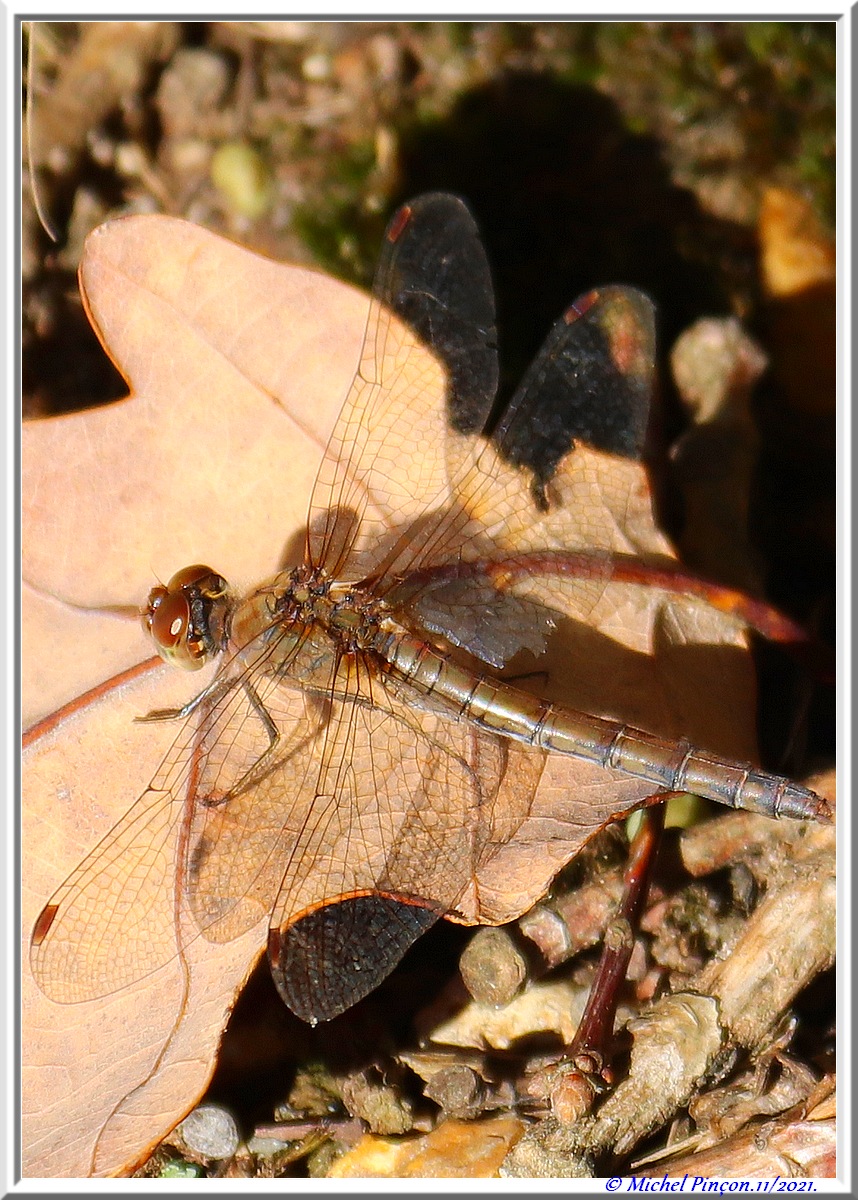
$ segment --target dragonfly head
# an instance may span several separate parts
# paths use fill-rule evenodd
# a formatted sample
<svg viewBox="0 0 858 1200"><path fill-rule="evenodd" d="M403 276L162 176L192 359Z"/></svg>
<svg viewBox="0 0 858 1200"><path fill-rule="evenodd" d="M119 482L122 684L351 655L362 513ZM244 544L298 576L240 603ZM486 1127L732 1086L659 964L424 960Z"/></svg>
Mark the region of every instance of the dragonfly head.
<svg viewBox="0 0 858 1200"><path fill-rule="evenodd" d="M188 670L197 670L222 649L225 638L225 626L230 604L228 585L223 578L206 566L194 565L177 572L166 585L159 585L151 589L145 610L140 613L144 629L151 637L159 654L168 662Z"/></svg>

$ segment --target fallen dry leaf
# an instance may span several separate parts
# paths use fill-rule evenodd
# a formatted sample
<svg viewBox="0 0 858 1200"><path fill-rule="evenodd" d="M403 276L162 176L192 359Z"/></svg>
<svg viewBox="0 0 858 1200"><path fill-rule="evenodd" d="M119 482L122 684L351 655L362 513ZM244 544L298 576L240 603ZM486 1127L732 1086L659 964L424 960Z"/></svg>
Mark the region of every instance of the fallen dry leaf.
<svg viewBox="0 0 858 1200"><path fill-rule="evenodd" d="M89 241L80 276L92 321L134 390L132 398L99 410L33 423L24 430L25 713L34 721L150 653L138 626L113 611L139 605L152 582L187 562L208 561L238 585L251 584L296 557L310 488L322 448L355 366L367 305L357 292L311 273L267 262L183 222L156 217L128 219L100 228ZM32 1176L124 1173L192 1107L204 1087L232 1000L265 941L264 920L232 942L187 941L184 958L104 999L68 1006L47 1000L25 969L25 1173ZM549 650L551 690L569 702L671 734L684 733L732 757L752 757L753 682L737 625L703 606L616 585L594 595L580 589L580 605L590 624L564 623ZM60 882L141 793L175 733L173 724L133 725L132 716L188 699L200 679L168 680L159 668L75 709L26 751L24 962L36 913ZM544 891L555 872L598 825L648 791L640 782L584 764L549 756L534 803L522 805L513 771L498 796L478 870L479 889L466 918L500 921L519 914ZM637 464L580 448L566 459L552 483L560 506L526 525L514 525L515 505L496 536L502 548L591 546L663 554L670 549L653 524L644 476ZM418 358L421 386L440 398L416 442L427 457L443 455L440 367L425 353ZM403 519L412 462L392 462L397 478L378 478L376 515L383 528ZM549 581L530 592L568 613L570 593ZM167 854L160 883L169 888L173 860ZM514 751L510 757L526 777L533 767ZM526 485L511 477L506 494Z"/></svg>
<svg viewBox="0 0 858 1200"><path fill-rule="evenodd" d="M211 557L240 581L263 577L280 560L288 533L299 528L326 433L351 379L366 317L365 298L343 285L307 271L279 268L181 221L137 217L94 234L81 276L93 320L134 388L134 398L94 411L27 424L23 431L24 712L28 724L152 654L138 622L98 610L106 606L137 606L159 573L165 577L182 561ZM262 929L245 935L243 952L197 940L199 974L182 1010L182 980L177 965L111 997L69 1007L52 1003L37 989L28 969L24 975L24 1170L27 1175L68 1176L125 1172L186 1113L205 1086L230 1004L264 941ZM150 678L136 680L67 717L55 732L26 751L24 767L24 955L38 911L56 886L128 808L176 737L175 724L134 724L134 718L159 707L182 704L197 692L201 681L157 667ZM267 375L243 360L254 344L271 349ZM196 396L192 413L175 400ZM336 329L323 316L332 311L341 317ZM167 340L156 350L158 330Z"/></svg>
<svg viewBox="0 0 858 1200"><path fill-rule="evenodd" d="M836 247L833 238L823 229L810 203L801 195L778 188L768 188L763 196L758 228L763 282L767 297L773 367L783 391L787 410L780 419L788 423L792 412L812 417L817 425L808 427L812 435L834 437L830 424L836 405L837 324L836 315Z"/></svg>
<svg viewBox="0 0 858 1200"><path fill-rule="evenodd" d="M352 378L366 318L366 301L358 292L309 271L280 267L182 221L140 217L103 226L90 237L80 280L92 322L133 387L133 398L92 411L32 422L25 427L22 447L24 622L24 721L27 726L116 672L151 655L151 648L136 620L119 634L117 617L97 611L108 606L140 606L156 578L166 579L183 563L211 560L238 586L247 586L272 572L305 519L308 496L327 435ZM33 629L35 608L43 619Z"/></svg>
<svg viewBox="0 0 858 1200"><path fill-rule="evenodd" d="M509 1115L470 1121L451 1119L442 1122L430 1133L415 1138L397 1139L366 1135L351 1149L334 1162L328 1177L340 1179L364 1178L496 1178L505 1157L524 1131L525 1124L516 1117Z"/></svg>

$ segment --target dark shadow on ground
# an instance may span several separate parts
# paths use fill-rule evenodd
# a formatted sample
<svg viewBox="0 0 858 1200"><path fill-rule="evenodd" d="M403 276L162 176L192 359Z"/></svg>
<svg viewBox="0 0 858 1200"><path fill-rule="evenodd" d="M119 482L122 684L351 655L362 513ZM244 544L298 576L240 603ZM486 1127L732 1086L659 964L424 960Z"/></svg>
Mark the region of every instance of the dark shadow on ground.
<svg viewBox="0 0 858 1200"><path fill-rule="evenodd" d="M428 190L449 190L464 197L474 211L485 241L496 285L504 390L509 391L533 356L552 323L577 295L595 286L618 282L648 291L658 306L662 348L703 311L714 314L728 311L728 278L754 262L754 246L748 230L704 214L692 193L673 184L658 140L629 131L615 103L595 90L535 74L511 74L464 95L443 122L415 127L402 144L400 201Z"/></svg>

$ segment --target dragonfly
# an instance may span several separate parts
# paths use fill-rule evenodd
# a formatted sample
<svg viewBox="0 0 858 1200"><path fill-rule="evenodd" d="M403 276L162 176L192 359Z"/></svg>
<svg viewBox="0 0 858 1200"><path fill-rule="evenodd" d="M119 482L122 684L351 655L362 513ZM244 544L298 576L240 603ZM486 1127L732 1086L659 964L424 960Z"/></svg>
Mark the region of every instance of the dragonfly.
<svg viewBox="0 0 858 1200"><path fill-rule="evenodd" d="M539 658L557 618L526 586L537 575L599 596L617 568L610 555L589 555L585 582L565 579L572 558L553 545L512 554L503 531L536 523L552 510L554 472L575 437L613 454L635 455L644 438L655 342L652 303L633 288L613 286L588 293L563 313L501 416L494 413L498 371L493 291L486 255L472 214L460 198L432 192L401 207L384 237L357 374L329 440L310 499L303 561L240 595L208 565L187 566L150 594L141 618L163 659L191 671L218 657L214 679L184 709L154 712L144 719L183 719L182 732L147 790L44 905L31 936L30 964L38 986L53 1000L69 1004L116 992L180 956L188 941L178 911L189 915L193 936L227 944L268 915L268 959L276 986L287 1007L312 1025L339 1015L384 980L414 941L443 916L470 924L508 919L483 883L483 866L526 825L548 764L568 755L586 764L603 797L598 806L573 794L564 818L581 832L564 852L566 862L597 829L666 791L683 791L774 817L829 820L827 801L798 783L693 746L543 698L503 671L521 649ZM428 443L436 426L433 371L443 373L449 437L443 454ZM564 864L546 858L547 881ZM385 479L385 503L377 503L378 479ZM515 854L508 884L515 894ZM612 403L593 406L608 389Z"/></svg>

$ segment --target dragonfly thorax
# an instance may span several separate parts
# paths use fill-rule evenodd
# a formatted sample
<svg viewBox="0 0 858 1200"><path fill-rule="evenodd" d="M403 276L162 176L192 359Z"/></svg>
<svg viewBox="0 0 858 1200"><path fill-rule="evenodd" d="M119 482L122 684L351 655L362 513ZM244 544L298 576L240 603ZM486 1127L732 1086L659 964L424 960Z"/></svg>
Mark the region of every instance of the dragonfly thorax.
<svg viewBox="0 0 858 1200"><path fill-rule="evenodd" d="M384 602L359 584L330 579L322 569L312 569L305 566L292 572L275 605L278 620L316 631L336 645L341 652L350 653L370 649L375 643L384 613Z"/></svg>
<svg viewBox="0 0 858 1200"><path fill-rule="evenodd" d="M348 651L365 650L375 647L384 614L384 604L378 598L354 585L332 585L330 593L331 607L326 617L328 630L339 642L342 648Z"/></svg>

